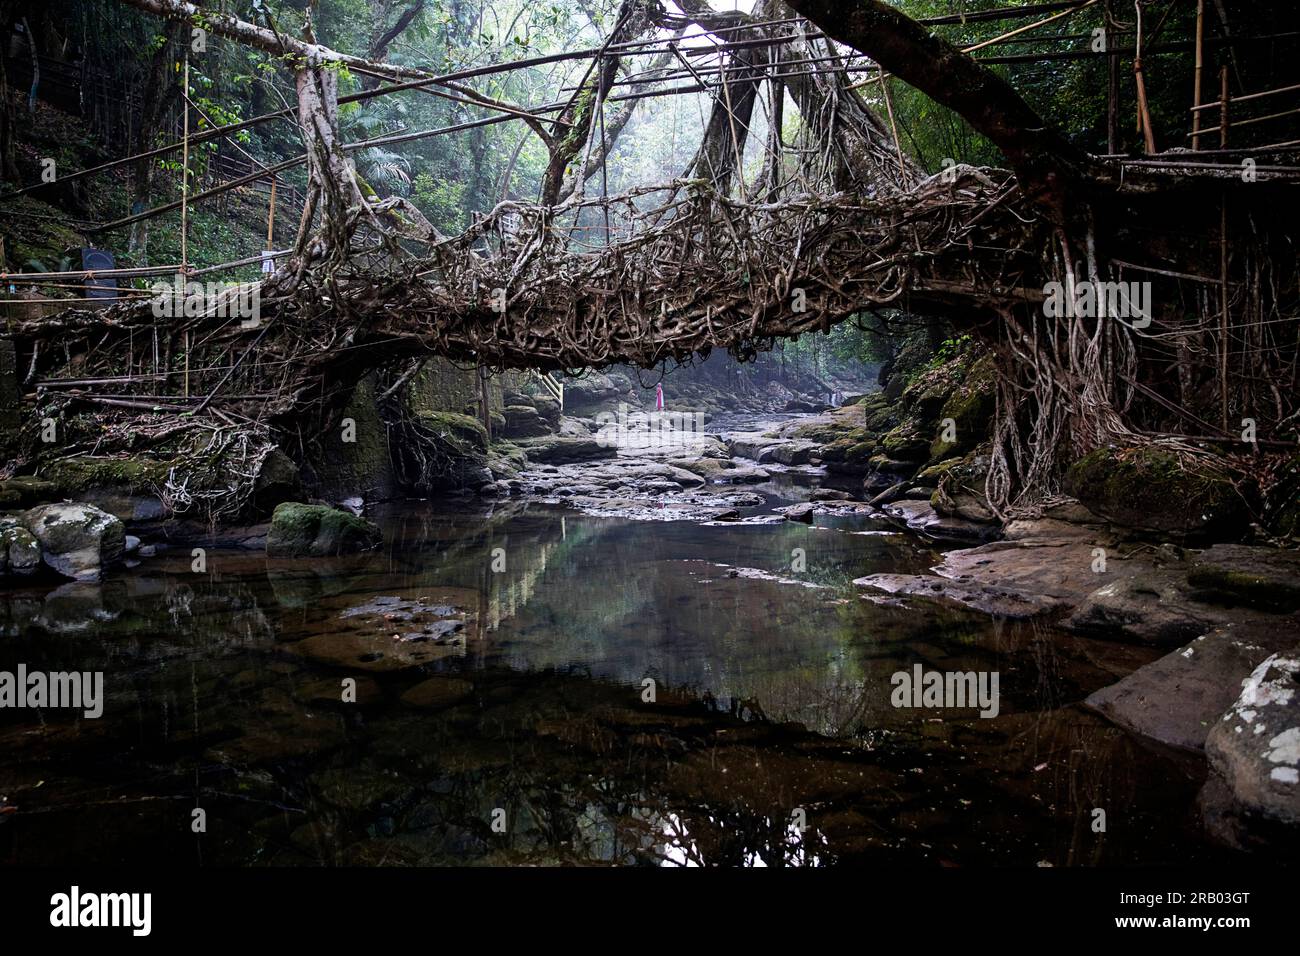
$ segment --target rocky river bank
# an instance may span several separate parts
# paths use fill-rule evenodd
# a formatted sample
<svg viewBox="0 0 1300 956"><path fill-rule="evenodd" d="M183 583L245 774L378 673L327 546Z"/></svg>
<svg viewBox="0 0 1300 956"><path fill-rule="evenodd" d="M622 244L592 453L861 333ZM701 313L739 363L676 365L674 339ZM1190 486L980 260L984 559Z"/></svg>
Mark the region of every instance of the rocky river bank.
<svg viewBox="0 0 1300 956"><path fill-rule="evenodd" d="M923 573L874 573L855 579L859 600L892 607L955 606L1003 621L1033 621L1096 638L1166 649L1167 653L1085 698L1082 705L1157 745L1205 755L1209 773L1202 795L1202 817L1215 838L1238 848L1292 846L1300 829L1300 587L1300 554L1251 537L1233 495L1210 480L1180 475L1150 458L1113 449L1080 462L1066 479L1074 496L1061 495L1030 515L1001 522L984 496L991 397L986 369L977 361L945 365L833 408L790 399L788 411L752 413L674 409L652 412L601 396L581 414L566 414L549 395L510 394L494 441L465 416L442 415L473 461L460 496L469 511L535 505L600 518L722 526L797 523L851 527L852 533L912 536L938 550L942 558ZM215 530L167 516L143 485L100 479L80 485L81 502L53 501L61 488L44 478L0 481L0 497L26 507L4 519L0 569L10 579L68 580L93 588L103 569L180 549L235 548L265 552L268 558L343 558L377 547L383 535L363 513L374 504L361 498L286 500L302 492L296 477L277 481L269 471L261 501L267 520ZM778 582L801 583L780 567L736 570Z"/></svg>

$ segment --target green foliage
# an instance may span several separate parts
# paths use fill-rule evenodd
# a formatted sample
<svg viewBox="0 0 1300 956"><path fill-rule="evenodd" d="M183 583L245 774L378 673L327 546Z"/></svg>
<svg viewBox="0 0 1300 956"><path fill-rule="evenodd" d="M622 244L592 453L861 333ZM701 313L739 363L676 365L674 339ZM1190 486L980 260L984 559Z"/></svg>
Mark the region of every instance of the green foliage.
<svg viewBox="0 0 1300 956"><path fill-rule="evenodd" d="M463 230L468 222L465 198L468 184L435 179L428 173L420 173L414 181L415 202L435 226L444 232L453 233Z"/></svg>

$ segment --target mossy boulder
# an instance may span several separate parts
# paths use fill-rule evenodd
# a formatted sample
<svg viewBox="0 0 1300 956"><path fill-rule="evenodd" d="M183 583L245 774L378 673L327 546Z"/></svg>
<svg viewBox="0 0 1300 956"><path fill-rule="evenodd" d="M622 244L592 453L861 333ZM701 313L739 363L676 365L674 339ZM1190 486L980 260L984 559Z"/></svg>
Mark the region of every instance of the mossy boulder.
<svg viewBox="0 0 1300 956"><path fill-rule="evenodd" d="M930 454L930 438L919 430L915 422L909 420L898 426L885 435L881 441L882 451L894 460L920 463L926 461Z"/></svg>
<svg viewBox="0 0 1300 956"><path fill-rule="evenodd" d="M1224 540L1238 540L1249 528L1245 503L1227 478L1186 470L1177 457L1163 449L1144 447L1140 448L1099 448L1070 466L1064 481L1065 490L1091 511L1116 524L1153 532L1199 536Z"/></svg>
<svg viewBox="0 0 1300 956"><path fill-rule="evenodd" d="M486 455L489 441L486 429L480 421L468 415L452 412L424 412L419 415L418 421L441 438L450 450L465 457L480 457Z"/></svg>
<svg viewBox="0 0 1300 956"><path fill-rule="evenodd" d="M931 463L957 456L963 456L987 439L996 408L996 373L992 358L985 356L974 363L966 373L962 382L950 395L938 413L938 425L929 449ZM951 430L947 425L951 419Z"/></svg>
<svg viewBox="0 0 1300 956"><path fill-rule="evenodd" d="M382 543L382 533L376 525L356 515L326 506L286 501L275 508L266 542L267 555L272 556L339 556L374 549Z"/></svg>
<svg viewBox="0 0 1300 956"><path fill-rule="evenodd" d="M988 502L985 492L989 463L989 451L986 445L957 461L948 461L925 471L922 475L938 475L937 484L930 500L931 505L939 514L985 524L995 523L997 518Z"/></svg>
<svg viewBox="0 0 1300 956"><path fill-rule="evenodd" d="M166 483L173 461L149 459L141 457L103 458L83 456L52 461L42 468L43 477L55 486L66 497L74 498L85 492L97 489L111 489L127 494L154 493Z"/></svg>
<svg viewBox="0 0 1300 956"><path fill-rule="evenodd" d="M53 482L29 476L22 476L0 481L0 508L27 508L43 503L48 503L60 498L58 486Z"/></svg>
<svg viewBox="0 0 1300 956"><path fill-rule="evenodd" d="M871 434L878 435L887 432L898 424L898 416L896 406L887 398L883 392L876 392L869 395L857 404L862 411L862 424Z"/></svg>
<svg viewBox="0 0 1300 956"><path fill-rule="evenodd" d="M254 483L253 496L253 509L258 514L265 514L279 504L299 498L302 492L302 484L298 466L282 451L276 447L270 451L263 460Z"/></svg>
<svg viewBox="0 0 1300 956"><path fill-rule="evenodd" d="M125 550L125 528L120 519L92 505L71 502L39 506L24 513L20 522L39 543L45 563L62 575L81 581L99 581L103 570L119 560Z"/></svg>
<svg viewBox="0 0 1300 956"><path fill-rule="evenodd" d="M14 518L0 519L0 575L16 575L25 576L35 573L41 565L42 557L40 544L33 534L25 528Z"/></svg>
<svg viewBox="0 0 1300 956"><path fill-rule="evenodd" d="M519 438L538 437L549 434L552 429L536 408L530 405L511 405L504 408L505 423L503 434L505 438Z"/></svg>
<svg viewBox="0 0 1300 956"><path fill-rule="evenodd" d="M178 462L170 459L156 459L140 456L105 458L79 456L46 463L41 469L42 477L57 487L57 497L89 503L123 520L149 520L162 517L167 512L162 497L171 469Z"/></svg>
<svg viewBox="0 0 1300 956"><path fill-rule="evenodd" d="M1217 544L1194 557L1187 582L1195 588L1197 600L1225 603L1279 613L1292 613L1300 610L1300 554L1287 550L1278 550L1232 544Z"/></svg>

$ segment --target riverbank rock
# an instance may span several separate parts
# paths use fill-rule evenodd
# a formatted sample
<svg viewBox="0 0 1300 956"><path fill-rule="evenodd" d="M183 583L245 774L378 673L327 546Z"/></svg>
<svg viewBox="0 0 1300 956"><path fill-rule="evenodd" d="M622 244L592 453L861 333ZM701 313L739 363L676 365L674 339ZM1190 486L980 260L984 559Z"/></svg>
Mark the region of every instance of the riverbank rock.
<svg viewBox="0 0 1300 956"><path fill-rule="evenodd" d="M1154 448L1107 448L1095 450L1070 466L1065 477L1065 490L1091 511L1121 526L1159 533L1192 535L1237 541L1249 528L1245 504L1229 479L1190 473L1172 453Z"/></svg>
<svg viewBox="0 0 1300 956"><path fill-rule="evenodd" d="M60 574L78 581L98 581L104 569L121 559L125 546L125 529L120 519L92 505L68 502L41 506L24 513L20 522L39 543L44 562Z"/></svg>
<svg viewBox="0 0 1300 956"><path fill-rule="evenodd" d="M79 456L50 462L42 467L43 477L55 485L61 498L86 503L125 521L145 521L165 517L166 510L160 495L167 482L171 470L179 461L157 460L144 457L106 458Z"/></svg>
<svg viewBox="0 0 1300 956"><path fill-rule="evenodd" d="M321 505L285 502L275 508L266 541L267 554L271 556L341 556L374 549L382 542L382 532L373 523L344 511Z"/></svg>
<svg viewBox="0 0 1300 956"><path fill-rule="evenodd" d="M40 544L35 537L14 518L0 519L0 575L10 575L25 576L33 574L39 569L42 559Z"/></svg>
<svg viewBox="0 0 1300 956"><path fill-rule="evenodd" d="M992 524L980 523L949 515L940 515L928 500L904 499L885 505L883 509L886 514L901 521L909 529L936 539L962 542L985 541L997 536L998 530Z"/></svg>
<svg viewBox="0 0 1300 956"><path fill-rule="evenodd" d="M504 410L504 423L503 436L511 439L537 437L549 434L552 428L533 405L507 405Z"/></svg>
<svg viewBox="0 0 1300 956"><path fill-rule="evenodd" d="M1300 618L1284 622L1257 622L1220 625L1087 698L1085 704L1122 727L1167 745L1192 750L1203 750L1210 730L1238 696L1244 682L1269 655L1300 643Z"/></svg>
<svg viewBox="0 0 1300 956"><path fill-rule="evenodd" d="M567 438L549 435L545 437L519 439L514 443L522 450L530 462L545 464L559 464L581 462L617 457L617 449L604 444L592 438Z"/></svg>
<svg viewBox="0 0 1300 956"><path fill-rule="evenodd" d="M1201 799L1207 827L1220 840L1243 849L1261 849L1289 858L1300 843L1300 729L1300 646L1268 656L1242 683L1240 695L1216 723L1206 739L1206 750L1211 772Z"/></svg>
<svg viewBox="0 0 1300 956"><path fill-rule="evenodd" d="M301 477L298 467L280 448L273 448L263 459L254 483L252 504L255 514L263 516L285 501L291 501L301 497L303 491Z"/></svg>
<svg viewBox="0 0 1300 956"><path fill-rule="evenodd" d="M813 523L815 507L812 503L802 503L786 507L783 512L786 520L805 523L809 524Z"/></svg>
<svg viewBox="0 0 1300 956"><path fill-rule="evenodd" d="M770 476L769 472L755 465L738 463L731 459L706 457L695 459L671 459L670 464L695 475L706 482L735 484L746 483L759 483L769 480Z"/></svg>
<svg viewBox="0 0 1300 956"><path fill-rule="evenodd" d="M0 481L0 508L28 508L58 500L60 496L58 487L54 482L28 476L21 476Z"/></svg>
<svg viewBox="0 0 1300 956"><path fill-rule="evenodd" d="M1195 588L1199 599L1239 605L1267 611L1286 613L1300 611L1300 553L1231 544L1218 544L1200 553L1193 560L1188 582Z"/></svg>

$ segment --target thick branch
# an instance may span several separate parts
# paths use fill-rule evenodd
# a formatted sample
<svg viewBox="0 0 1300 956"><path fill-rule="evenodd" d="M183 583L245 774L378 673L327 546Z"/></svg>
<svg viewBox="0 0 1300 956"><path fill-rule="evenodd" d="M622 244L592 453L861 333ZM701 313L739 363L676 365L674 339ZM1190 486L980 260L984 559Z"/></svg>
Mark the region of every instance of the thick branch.
<svg viewBox="0 0 1300 956"><path fill-rule="evenodd" d="M1062 217L1071 184L1082 177L1087 158L1047 125L1008 83L948 42L881 0L786 0L792 8L822 29L828 36L867 55L935 101L955 111L1003 152L1029 195Z"/></svg>

